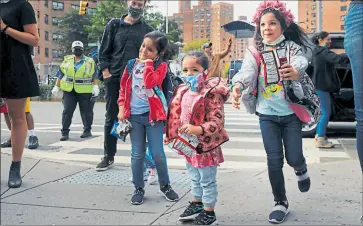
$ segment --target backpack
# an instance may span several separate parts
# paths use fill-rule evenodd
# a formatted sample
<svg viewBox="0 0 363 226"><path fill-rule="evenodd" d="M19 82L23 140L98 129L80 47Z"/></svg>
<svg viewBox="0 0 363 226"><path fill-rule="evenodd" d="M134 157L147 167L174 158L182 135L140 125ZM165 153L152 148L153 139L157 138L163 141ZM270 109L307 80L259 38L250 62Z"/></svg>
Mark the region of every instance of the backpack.
<svg viewBox="0 0 363 226"><path fill-rule="evenodd" d="M304 128L309 130L316 127L319 121L321 116L320 101L316 93L314 84L307 73L304 73L304 75L299 77L299 81L303 89L304 95L302 99L297 102L292 101L286 97L286 99L292 111L293 111L303 124ZM256 112L257 95L258 75L256 85L252 93L242 93L242 101L244 105L250 107L250 111ZM261 58L259 53L255 47L250 47L249 49L254 57L256 61L257 65L260 71ZM285 92L289 92L286 96L294 94L287 90L286 90L284 85Z"/></svg>
<svg viewBox="0 0 363 226"><path fill-rule="evenodd" d="M166 76L163 81L162 86L162 90L167 100L168 105L169 104L173 96L175 88L181 84L183 83L183 81L171 71L169 63L168 64L168 68ZM154 68L156 68L155 66L154 64Z"/></svg>

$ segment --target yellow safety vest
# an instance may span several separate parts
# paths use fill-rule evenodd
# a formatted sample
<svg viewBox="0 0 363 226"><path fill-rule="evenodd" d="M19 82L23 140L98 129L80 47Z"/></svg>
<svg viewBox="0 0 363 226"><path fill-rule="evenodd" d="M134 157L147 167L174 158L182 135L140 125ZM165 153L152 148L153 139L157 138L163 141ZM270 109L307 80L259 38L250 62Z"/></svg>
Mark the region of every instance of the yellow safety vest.
<svg viewBox="0 0 363 226"><path fill-rule="evenodd" d="M61 71L64 75L60 82L60 89L67 92L71 92L74 89L76 93L92 93L93 85L93 79L92 77L95 71L95 63L93 59L84 55L85 59L83 65L81 65L75 73L74 62L74 55L69 55L65 56L60 68Z"/></svg>

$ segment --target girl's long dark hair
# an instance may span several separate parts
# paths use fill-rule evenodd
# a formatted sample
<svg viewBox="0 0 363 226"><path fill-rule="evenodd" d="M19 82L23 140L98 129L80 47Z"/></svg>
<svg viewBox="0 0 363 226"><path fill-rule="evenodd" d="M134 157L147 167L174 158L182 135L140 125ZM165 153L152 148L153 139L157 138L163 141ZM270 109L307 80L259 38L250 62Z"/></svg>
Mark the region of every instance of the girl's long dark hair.
<svg viewBox="0 0 363 226"><path fill-rule="evenodd" d="M307 48L311 49L308 44L308 39L307 35L303 29L298 25L295 22L291 23L289 27L287 27L286 22L284 18L278 11L269 9L265 9L261 14L259 19L259 23L261 21L261 17L267 13L273 13L276 18L280 23L283 31L283 35L285 36L285 40L289 40L294 42L300 46L301 46L306 52ZM255 35L255 44L258 50L262 51L264 46L263 41L263 37L262 39L260 25L258 24Z"/></svg>
<svg viewBox="0 0 363 226"><path fill-rule="evenodd" d="M143 37L146 38L150 38L155 44L157 50L160 57L161 58L166 61L169 60L171 60L175 54L175 53L170 44L166 36L161 32L157 31L153 31L148 33Z"/></svg>

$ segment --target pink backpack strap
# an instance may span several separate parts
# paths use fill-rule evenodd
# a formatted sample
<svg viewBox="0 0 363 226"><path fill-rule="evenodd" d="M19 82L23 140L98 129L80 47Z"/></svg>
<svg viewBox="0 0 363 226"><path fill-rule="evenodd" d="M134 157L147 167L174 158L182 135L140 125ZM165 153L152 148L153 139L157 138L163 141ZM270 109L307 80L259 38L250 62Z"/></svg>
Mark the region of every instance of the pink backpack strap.
<svg viewBox="0 0 363 226"><path fill-rule="evenodd" d="M258 51L255 46L252 46L248 47L248 48L250 52L251 52L255 59L257 64L258 68L260 67L261 61L260 55Z"/></svg>

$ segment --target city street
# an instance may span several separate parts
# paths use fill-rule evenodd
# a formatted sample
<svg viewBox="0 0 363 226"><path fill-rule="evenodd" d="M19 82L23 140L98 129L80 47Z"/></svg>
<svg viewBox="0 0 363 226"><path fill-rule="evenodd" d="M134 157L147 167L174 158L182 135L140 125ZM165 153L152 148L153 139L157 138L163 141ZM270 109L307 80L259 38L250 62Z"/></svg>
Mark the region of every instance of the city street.
<svg viewBox="0 0 363 226"><path fill-rule="evenodd" d="M104 122L105 104L99 103L95 104L94 123L92 131L94 137L86 139L80 139L83 127L78 108L75 111L70 134L70 140L63 142L59 141L61 125L61 119L63 107L60 102L44 103L32 101L31 108L35 121L35 128L39 138L40 146L37 150L27 150L26 155L33 157L38 157L56 160L79 161L94 164L100 160L103 155L103 128ZM230 104L226 104L225 107L227 131L230 137L230 141L223 145L223 150L226 162L220 166L225 169L240 170L248 168L262 169L266 167L266 156L263 145L258 122L257 116L248 114L242 110L234 110ZM309 138L304 138L304 152L308 163L334 162L347 160L356 158L354 123L333 123L330 132L332 141L336 144L336 148L330 150L318 149L314 147L313 139ZM128 136L127 143L118 142L118 151L115 163L121 165L130 165L130 141ZM165 146L168 159L169 168L185 169L184 159ZM2 119L1 134L1 143L10 137L5 123ZM10 149L3 148L3 152L10 153Z"/></svg>
<svg viewBox="0 0 363 226"><path fill-rule="evenodd" d="M183 159L165 146L169 167L169 173L172 186L179 193L181 200L176 203L169 203L159 194L157 185L147 185L145 203L139 207L130 204L132 190L130 163L130 142L119 142L115 166L106 172L96 172L93 167L101 159L103 152L103 139L104 103L96 103L93 138L83 140L79 137L82 131L81 119L77 108L74 117L70 141L60 142L61 103L48 103L32 102L31 107L36 123L36 129L41 145L37 150L25 150L22 166L23 186L18 189L7 189L8 170L11 159L11 150L7 148L1 149L1 224L41 224L54 225L58 224L97 225L135 224L140 225L171 225L180 224L177 220L190 199L189 180L186 173ZM334 133L332 140L336 144L336 148L331 150L320 150L315 148L311 138L304 139L304 150L312 180L311 191L303 194L299 192L293 171L286 163L284 168L287 192L291 208L286 224L291 225L311 224L338 225L343 224L358 225L362 210L361 204L362 190L361 175L355 149L354 124L333 124L330 131ZM248 224L267 225L267 217L273 206L273 201L266 169L266 159L256 116L247 114L243 111L234 110L230 104L225 104L226 126L231 140L223 146L226 162L222 164L218 173L219 199L216 209L219 223L225 225L235 225ZM9 135L2 118L1 130L1 141L7 139Z"/></svg>

